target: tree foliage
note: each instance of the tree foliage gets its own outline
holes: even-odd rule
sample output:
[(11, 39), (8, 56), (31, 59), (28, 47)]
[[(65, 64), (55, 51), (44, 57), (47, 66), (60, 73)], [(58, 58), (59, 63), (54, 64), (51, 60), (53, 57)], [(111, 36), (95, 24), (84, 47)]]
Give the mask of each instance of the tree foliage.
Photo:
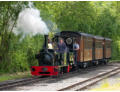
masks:
[[(39, 2), (33, 2), (34, 6), (38, 9), (40, 10), (41, 16), (48, 26), (51, 32), (50, 31), (50, 36), (52, 36), (53, 32), (65, 30), (78, 31), (92, 34), (110, 38), (113, 40), (112, 47), (113, 52), (112, 55), (113, 59), (120, 59), (120, 8), (120, 3), (119, 1), (115, 1), (111, 2), (111, 1), (107, 2), (103, 1), (58, 1), (51, 2), (45, 1), (41, 1)], [(35, 60), (34, 56), (39, 50), (42, 46), (43, 41), (43, 36), (39, 35), (37, 35), (31, 38), (30, 36), (25, 37), (23, 41), (19, 41), (20, 37), (21, 36), (17, 36), (12, 33), (13, 28), (16, 24), (16, 22), (18, 15), (23, 8), (28, 6), (28, 2), (0, 2), (0, 53), (0, 72), (12, 72), (28, 70), (31, 65), (36, 65), (37, 63)]]

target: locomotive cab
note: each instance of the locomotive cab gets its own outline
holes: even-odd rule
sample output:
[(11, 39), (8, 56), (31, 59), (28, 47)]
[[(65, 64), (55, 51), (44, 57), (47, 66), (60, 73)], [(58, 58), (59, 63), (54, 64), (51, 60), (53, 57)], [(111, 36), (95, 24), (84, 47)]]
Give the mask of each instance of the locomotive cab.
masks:
[[(54, 38), (53, 38), (56, 43), (58, 43), (59, 39), (59, 37), (63, 39), (67, 47), (67, 54), (66, 52), (67, 56), (67, 61), (70, 67), (71, 67), (70, 70), (71, 71), (73, 71), (79, 68), (77, 66), (76, 64), (74, 51), (75, 52), (74, 48), (73, 50), (73, 45), (75, 42), (76, 40), (79, 45), (80, 48), (80, 39), (79, 41), (80, 36), (74, 32), (67, 31), (63, 31), (61, 32), (56, 34)], [(79, 56), (77, 56), (77, 63), (79, 60)], [(77, 54), (79, 54), (79, 50), (78, 49)]]

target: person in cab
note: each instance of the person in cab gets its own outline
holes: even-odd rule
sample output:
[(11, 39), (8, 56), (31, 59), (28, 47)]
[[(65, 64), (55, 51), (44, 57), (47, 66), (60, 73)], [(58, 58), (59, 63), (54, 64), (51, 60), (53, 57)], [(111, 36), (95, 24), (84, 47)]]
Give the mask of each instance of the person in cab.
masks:
[(66, 44), (65, 43), (63, 39), (61, 37), (58, 44), (58, 46), (57, 44), (59, 55), (60, 53), (60, 60), (62, 64), (62, 61), (64, 61), (64, 54), (67, 50)]
[(48, 49), (53, 49), (53, 45), (51, 40), (52, 39), (48, 38)]
[(78, 54), (77, 53), (79, 49), (79, 45), (75, 39), (73, 46), (74, 56), (74, 63), (76, 67), (77, 65), (77, 58)]

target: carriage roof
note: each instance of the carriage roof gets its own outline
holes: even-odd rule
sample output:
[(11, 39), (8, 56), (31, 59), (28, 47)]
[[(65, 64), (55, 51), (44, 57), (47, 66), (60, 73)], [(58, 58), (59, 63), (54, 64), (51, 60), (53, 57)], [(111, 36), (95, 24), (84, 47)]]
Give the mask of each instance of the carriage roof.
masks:
[(59, 32), (54, 35), (59, 36), (64, 35), (64, 36), (68, 34), (72, 36), (83, 36), (97, 39), (104, 40), (104, 39), (109, 41), (113, 41), (109, 38), (105, 38), (100, 36), (94, 36), (94, 35), (81, 32), (77, 32), (69, 31), (61, 31), (63, 32)]
[(109, 38), (105, 38), (105, 40), (110, 41), (111, 41), (113, 40)]
[(96, 39), (104, 40), (106, 38), (99, 36), (94, 36), (95, 40)]
[(59, 36), (67, 34), (66, 35), (68, 34), (72, 36), (81, 36), (92, 37), (90, 38), (95, 37), (93, 35), (85, 33), (79, 32), (67, 31), (61, 31), (63, 32), (59, 32), (54, 35)]

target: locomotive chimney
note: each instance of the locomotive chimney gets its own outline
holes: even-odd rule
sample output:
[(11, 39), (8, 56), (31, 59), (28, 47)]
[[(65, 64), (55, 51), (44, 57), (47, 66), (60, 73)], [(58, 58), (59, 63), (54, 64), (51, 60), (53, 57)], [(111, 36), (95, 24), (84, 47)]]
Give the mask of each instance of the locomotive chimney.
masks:
[(48, 51), (48, 35), (44, 35), (45, 43), (44, 42), (44, 47), (45, 51)]

